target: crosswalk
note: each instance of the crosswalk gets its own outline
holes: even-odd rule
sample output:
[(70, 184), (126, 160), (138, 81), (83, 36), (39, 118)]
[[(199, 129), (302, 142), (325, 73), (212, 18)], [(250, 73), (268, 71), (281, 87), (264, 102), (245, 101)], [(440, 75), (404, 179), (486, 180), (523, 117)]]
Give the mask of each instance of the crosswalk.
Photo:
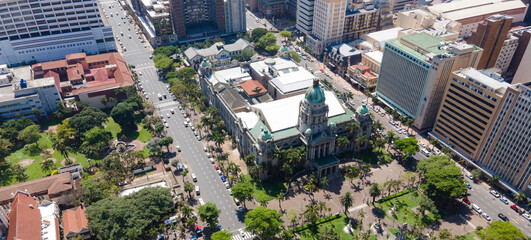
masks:
[(237, 230), (232, 232), (232, 240), (247, 240), (254, 239), (255, 236), (248, 232), (243, 231), (243, 236), (241, 233), (240, 235), (240, 230)]
[(174, 101), (169, 101), (171, 102), (164, 102), (155, 104), (156, 107), (159, 108), (163, 108), (172, 106), (176, 106), (178, 104)]

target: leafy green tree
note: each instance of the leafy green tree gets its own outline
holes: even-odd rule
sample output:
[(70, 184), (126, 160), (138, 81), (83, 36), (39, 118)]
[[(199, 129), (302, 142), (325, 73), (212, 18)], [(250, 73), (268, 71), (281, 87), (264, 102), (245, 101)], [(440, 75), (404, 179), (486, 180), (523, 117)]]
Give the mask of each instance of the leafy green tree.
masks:
[(447, 202), (451, 199), (461, 196), (466, 189), (460, 169), (456, 166), (444, 156), (435, 156), (437, 155), (418, 161), (417, 169), (424, 177), (424, 183), (422, 187), (428, 196), (433, 200), (440, 204)]
[(254, 28), (251, 34), (251, 41), (253, 42), (257, 42), (260, 38), (268, 33), (267, 29), (263, 28)]
[(473, 169), (471, 172), (472, 175), (474, 180), (481, 180), (485, 175), (482, 170), (475, 168), (477, 169)]
[(174, 141), (172, 137), (168, 136), (167, 136), (163, 138), (162, 138), (160, 142), (158, 143), (162, 146), (165, 146), (166, 147), (168, 152), (169, 152), (169, 145), (171, 145)]
[(128, 103), (124, 102), (118, 104), (112, 109), (111, 114), (110, 114), (114, 121), (120, 125), (122, 129), (122, 132), (127, 131), (132, 131), (130, 130), (136, 131), (137, 129), (135, 121), (134, 110), (132, 105)]
[(26, 128), (35, 124), (28, 118), (23, 117), (16, 119), (5, 122), (1, 125), (0, 130), (0, 137), (7, 140), (13, 144), (14, 146), (18, 146), (23, 142), (18, 139), (19, 133)]
[(82, 134), (86, 132), (95, 127), (102, 127), (103, 123), (106, 121), (108, 116), (101, 110), (93, 107), (87, 107), (77, 114), (69, 118), (68, 122), (69, 126), (77, 131), (77, 134)]
[(300, 56), (297, 52), (293, 51), (289, 51), (290, 56), (292, 60), (298, 63), (302, 60)]
[(71, 149), (66, 143), (63, 139), (52, 138), (52, 148), (57, 151), (67, 160), (69, 159), (69, 152)]
[(419, 201), (419, 210), (422, 216), (426, 215), (425, 214), (425, 211), (429, 211), (434, 214), (437, 214), (438, 212), (438, 211), (435, 205), (434, 201), (426, 197), (422, 197)]
[(232, 238), (232, 233), (225, 231), (227, 230), (221, 230), (223, 231), (218, 231), (212, 234), (211, 236), (211, 240), (231, 240)]
[(211, 202), (207, 202), (206, 204), (202, 205), (198, 208), (198, 214), (201, 220), (201, 221), (205, 222), (212, 228), (216, 227), (219, 221), (219, 215), (221, 211), (217, 208), (215, 204)]
[(306, 206), (303, 214), (305, 218), (313, 224), (319, 219), (319, 210), (317, 202), (311, 201)]
[(243, 203), (246, 208), (246, 200), (251, 199), (252, 196), (254, 192), (254, 188), (251, 182), (246, 181), (244, 182), (240, 182), (235, 184), (232, 188), (232, 192), (234, 197)]
[(83, 179), (81, 183), (82, 187), (82, 194), (84, 202), (88, 204), (91, 204), (98, 201), (110, 196), (110, 192), (111, 186), (101, 177), (101, 173), (97, 173), (96, 175), (90, 176)]
[(12, 145), (8, 140), (0, 138), (0, 160), (1, 160), (8, 155), (9, 155)]
[(55, 165), (53, 161), (49, 159), (47, 160), (46, 160), (41, 163), (41, 167), (42, 171), (47, 173), (49, 174), (55, 169)]
[(342, 207), (343, 205), (345, 215), (348, 216), (348, 209), (353, 205), (354, 201), (354, 200), (350, 192), (347, 192), (341, 196), (340, 199), (340, 203)]
[(267, 51), (271, 54), (274, 54), (280, 48), (277, 44), (276, 46), (276, 40), (277, 40), (273, 33), (269, 32), (268, 33), (261, 37), (260, 38), (256, 44), (257, 48), (263, 50)]
[(527, 239), (524, 234), (522, 234), (521, 230), (517, 228), (509, 222), (499, 221), (495, 221), (490, 224), (491, 225), (482, 231), (483, 239), (488, 240), (522, 240)]
[(146, 146), (151, 154), (157, 154), (159, 153), (161, 149), (161, 144), (160, 146), (161, 139), (157, 137), (153, 137), (146, 145)]
[(261, 239), (273, 239), (277, 234), (281, 232), (281, 228), (283, 224), (282, 214), (276, 210), (265, 208), (267, 207), (258, 206), (258, 207), (250, 211), (246, 214), (245, 219), (246, 231), (256, 235)]
[(88, 131), (84, 135), (84, 141), (81, 146), (81, 151), (91, 158), (98, 158), (103, 151), (109, 147), (109, 142), (113, 139), (111, 132), (104, 129), (97, 127), (95, 127)]
[(106, 198), (92, 204), (90, 208), (87, 208), (86, 213), (89, 228), (94, 237), (98, 239), (114, 239), (119, 240), (142, 239), (152, 239), (157, 232), (156, 229), (165, 218), (167, 218), (172, 211), (173, 204), (172, 197), (168, 189), (159, 187), (147, 187), (137, 192), (127, 196), (118, 198)]
[(256, 52), (252, 49), (243, 49), (240, 54), (233, 56), (233, 59), (235, 59), (241, 62), (251, 61), (252, 56), (254, 56)]
[(319, 240), (339, 240), (341, 239), (339, 234), (335, 231), (331, 225), (324, 225), (321, 229), (317, 235)]
[(39, 134), (40, 130), (40, 126), (38, 125), (30, 125), (19, 132), (18, 139), (18, 140), (23, 142), (26, 144), (36, 143), (39, 140), (40, 136)]
[(191, 198), (191, 194), (195, 189), (195, 185), (193, 183), (187, 182), (186, 182), (184, 186), (185, 193), (186, 192), (189, 194), (189, 198)]
[(381, 195), (381, 189), (378, 183), (374, 183), (369, 189), (369, 194), (373, 199), (372, 201), (374, 206), (375, 198)]
[(394, 141), (398, 140), (398, 138), (395, 133), (394, 131), (390, 130), (389, 132), (388, 130), (386, 137), (385, 135), (385, 140), (388, 145), (387, 150), (389, 150), (389, 145), (390, 147), (392, 143), (393, 144)]
[(65, 107), (62, 102), (57, 102), (57, 107), (55, 112), (54, 113), (54, 114), (57, 118), (61, 120), (62, 119), (66, 119), (64, 118), (70, 117), (74, 110), (73, 108), (69, 107)]
[(396, 149), (404, 154), (411, 156), (415, 155), (416, 153), (420, 151), (418, 144), (418, 142), (414, 137), (410, 137), (408, 138), (400, 139), (395, 141), (395, 147)]
[(443, 229), (439, 234), (439, 239), (443, 240), (448, 239), (449, 239), (453, 236), (452, 235), (447, 229)]
[(70, 141), (77, 133), (77, 132), (74, 128), (70, 127), (68, 119), (64, 119), (61, 124), (59, 124), (57, 125), (55, 138), (60, 139), (66, 142)]
[(168, 72), (172, 70), (173, 65), (174, 61), (168, 57), (163, 55), (157, 55), (153, 58), (154, 64), (155, 62), (155, 67), (163, 71), (164, 72)]

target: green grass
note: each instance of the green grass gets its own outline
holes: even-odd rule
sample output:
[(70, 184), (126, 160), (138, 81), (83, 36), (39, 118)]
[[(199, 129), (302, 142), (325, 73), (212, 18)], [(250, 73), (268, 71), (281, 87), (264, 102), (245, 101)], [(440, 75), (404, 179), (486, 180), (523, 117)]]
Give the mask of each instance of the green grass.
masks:
[[(151, 138), (151, 133), (147, 130), (140, 126), (140, 130), (135, 132), (129, 131), (125, 133), (124, 133), (127, 138), (131, 139), (135, 139), (140, 141), (144, 143), (148, 142)], [(111, 132), (113, 137), (113, 139), (117, 139), (117, 137), (121, 134), (122, 130), (120, 126), (110, 117), (107, 120), (105, 129)]]
[(264, 201), (269, 201), (276, 198), (276, 196), (280, 193), (286, 192), (287, 190), (287, 183), (283, 182), (284, 181), (275, 182), (267, 181), (263, 181), (261, 185), (254, 183), (249, 175), (245, 175), (245, 181), (249, 181), (253, 183), (253, 185), (255, 188), (253, 196), (254, 196), (255, 200), (259, 202)]
[[(28, 149), (23, 148), (19, 149), (12, 153), (6, 158), (10, 164), (16, 164), (21, 161), (25, 159), (32, 159), (35, 161), (25, 168), (25, 173), (28, 177), (27, 181), (36, 179), (41, 178), (48, 174), (41, 170), (41, 165), (43, 158), (40, 154), (41, 151), (52, 148), (52, 141), (47, 133), (40, 133), (41, 137), (38, 142), (39, 149), (38, 153), (33, 154), (28, 151)], [(70, 152), (68, 157), (76, 159), (75, 163), (79, 163), (83, 166), (88, 166), (88, 162), (85, 155), (77, 152)], [(61, 162), (64, 158), (57, 150), (51, 156), (51, 158), (55, 158), (57, 160), (55, 166), (58, 168), (62, 167)], [(13, 179), (10, 184), (18, 183)]]
[(415, 211), (412, 209), (420, 205), (418, 203), (421, 198), (421, 194), (417, 192), (412, 192), (385, 202), (376, 204), (377, 207), (384, 212), (387, 218), (392, 219), (396, 219), (389, 212), (393, 206), (396, 206), (396, 214), (397, 216), (396, 221), (401, 222), (406, 222), (410, 225), (412, 225), (416, 222), (420, 225), (426, 226), (431, 224), (435, 222), (437, 218), (434, 214), (430, 212), (425, 214), (424, 216), (419, 215), (419, 219), (415, 219)]
[[(372, 164), (386, 164), (392, 162), (393, 160), (392, 156), (384, 149), (386, 148), (377, 148), (375, 149), (369, 149), (362, 151), (357, 154), (355, 154), (355, 157), (363, 161), (364, 162)], [(378, 156), (382, 157), (380, 162), (379, 162)]]
[(343, 229), (348, 223), (348, 221), (345, 216), (341, 216), (341, 217), (326, 223), (320, 224), (318, 226), (314, 226), (307, 229), (298, 233), (298, 236), (299, 234), (301, 240), (317, 240), (318, 236), (317, 235), (322, 228), (327, 225), (331, 225), (336, 232), (340, 235), (340, 239), (343, 240), (349, 240), (353, 239), (353, 236), (357, 234), (358, 230), (354, 228), (353, 235), (347, 233), (343, 231)]

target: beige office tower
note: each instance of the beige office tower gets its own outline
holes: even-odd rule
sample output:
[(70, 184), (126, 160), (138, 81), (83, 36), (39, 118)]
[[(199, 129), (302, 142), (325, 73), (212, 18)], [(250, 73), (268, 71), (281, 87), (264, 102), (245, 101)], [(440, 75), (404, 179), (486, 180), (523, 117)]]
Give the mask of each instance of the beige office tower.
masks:
[(530, 193), (531, 169), (531, 83), (511, 85), (500, 80), (494, 75), (490, 76), (473, 68), (468, 68), (454, 72), (446, 87), (433, 130), (431, 134), (450, 146), (462, 157), (474, 162), (492, 175), (499, 176), (503, 183), (515, 189)]

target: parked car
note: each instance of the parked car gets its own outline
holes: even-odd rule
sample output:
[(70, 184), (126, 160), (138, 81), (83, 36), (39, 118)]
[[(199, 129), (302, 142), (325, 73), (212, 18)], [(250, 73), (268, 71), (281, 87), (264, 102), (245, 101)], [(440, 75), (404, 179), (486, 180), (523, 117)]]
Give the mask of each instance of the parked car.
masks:
[(201, 198), (199, 198), (199, 201), (200, 205), (204, 205), (205, 203), (203, 199)]
[(176, 148), (178, 152), (181, 152), (181, 149), (179, 145), (176, 145)]
[(217, 170), (218, 175), (222, 176), (220, 175), (222, 175), (222, 171), (221, 170)]
[(222, 176), (221, 178), (222, 182), (226, 182), (226, 177)]
[(511, 205), (510, 208), (517, 212), (519, 212), (518, 206), (517, 208), (515, 205)]
[(482, 212), (481, 208), (477, 205), (476, 204), (472, 204), (472, 208), (477, 212), (481, 214)]
[(232, 190), (230, 188), (228, 189), (229, 195), (233, 196), (232, 195)]
[(203, 148), (204, 152), (207, 152), (207, 148), (205, 147)]
[(497, 198), (501, 197), (500, 196), (498, 192), (494, 190), (491, 190), (490, 193)]
[(200, 190), (199, 186), (195, 186), (195, 189), (196, 195), (200, 195)]
[(463, 200), (463, 202), (470, 205), (470, 201), (465, 197), (461, 200)]
[(501, 196), (499, 200), (506, 204), (507, 206), (509, 203), (509, 202), (506, 198), (502, 196), (502, 198)]
[(485, 213), (484, 212), (481, 216), (487, 220), (487, 221), (491, 221), (491, 218)]
[(213, 165), (215, 162), (214, 158), (209, 158), (210, 161)]
[(471, 173), (466, 173), (465, 176), (472, 180), (473, 180), (473, 177)]
[(501, 220), (506, 221), (508, 221), (508, 219), (504, 214), (500, 213), (499, 212), (498, 216)]
[(529, 221), (531, 221), (531, 216), (529, 214), (525, 213), (526, 214), (522, 214), (523, 217)]
[(470, 189), (472, 188), (470, 184), (467, 182), (465, 182), (465, 184), (469, 190)]
[(219, 170), (219, 166), (216, 164), (215, 163), (214, 168), (217, 170)]
[(225, 182), (225, 186), (228, 190), (230, 188), (230, 184), (227, 182)]
[(192, 175), (191, 175), (194, 182), (197, 182), (197, 179), (195, 174), (193, 172)]

